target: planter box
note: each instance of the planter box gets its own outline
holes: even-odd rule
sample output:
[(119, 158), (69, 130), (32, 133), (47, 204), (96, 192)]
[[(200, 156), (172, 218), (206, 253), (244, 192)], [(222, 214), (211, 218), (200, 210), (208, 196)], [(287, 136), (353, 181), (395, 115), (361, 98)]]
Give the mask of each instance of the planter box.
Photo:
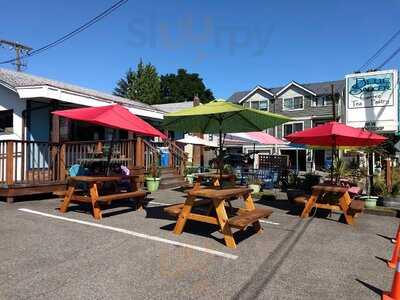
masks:
[(384, 197), (383, 202), (383, 206), (387, 207), (400, 209), (400, 197)]

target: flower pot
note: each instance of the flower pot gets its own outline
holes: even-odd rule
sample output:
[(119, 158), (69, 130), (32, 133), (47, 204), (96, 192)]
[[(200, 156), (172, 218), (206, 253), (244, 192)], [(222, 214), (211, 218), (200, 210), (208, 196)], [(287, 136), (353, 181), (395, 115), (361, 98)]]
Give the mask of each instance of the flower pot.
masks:
[(376, 204), (379, 197), (375, 196), (364, 196), (359, 198), (364, 201), (366, 209), (367, 208), (372, 208), (376, 207)]
[(189, 184), (193, 184), (194, 180), (194, 175), (188, 174), (190, 175), (186, 175), (186, 180)]
[(251, 190), (252, 188), (252, 194), (255, 194), (260, 192), (260, 185), (254, 184), (249, 184), (248, 186)]
[(160, 178), (154, 177), (147, 177), (145, 178), (146, 182), (147, 190), (150, 192), (154, 192), (158, 190), (160, 182)]

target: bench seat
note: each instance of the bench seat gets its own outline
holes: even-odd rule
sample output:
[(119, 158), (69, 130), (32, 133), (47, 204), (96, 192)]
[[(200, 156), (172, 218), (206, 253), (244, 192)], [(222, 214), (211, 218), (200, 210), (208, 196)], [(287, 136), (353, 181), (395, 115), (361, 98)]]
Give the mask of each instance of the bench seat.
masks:
[(135, 191), (131, 192), (127, 192), (111, 194), (107, 195), (100, 195), (98, 201), (109, 202), (116, 200), (126, 199), (131, 198), (145, 198), (147, 194), (147, 192), (143, 191)]
[(228, 223), (229, 221), (229, 225), (236, 228), (243, 229), (247, 226), (263, 218), (267, 218), (271, 215), (273, 211), (271, 209), (265, 208), (255, 208), (254, 210), (246, 211), (242, 211), (236, 216), (229, 218)]
[(308, 200), (309, 196), (305, 195), (300, 195), (302, 196), (296, 196), (293, 200), (294, 204), (301, 205), (305, 205)]
[(179, 203), (181, 204), (177, 204), (170, 206), (164, 208), (164, 212), (167, 213), (167, 214), (177, 218), (181, 212), (183, 208), (184, 204), (185, 203)]
[[(172, 205), (164, 208), (164, 212), (174, 217), (178, 217), (182, 210), (183, 209), (184, 203), (180, 203)], [(210, 205), (212, 201), (209, 199), (203, 199), (195, 202), (194, 207), (205, 206)]]
[(364, 208), (364, 201), (360, 200), (352, 200), (349, 207), (349, 212), (350, 214), (354, 214), (363, 212)]

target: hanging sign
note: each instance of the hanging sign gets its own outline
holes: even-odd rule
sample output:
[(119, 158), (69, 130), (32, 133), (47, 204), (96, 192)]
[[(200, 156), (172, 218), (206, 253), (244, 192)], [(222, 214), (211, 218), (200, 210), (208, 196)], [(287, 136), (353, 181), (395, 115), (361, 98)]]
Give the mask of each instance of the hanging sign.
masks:
[(346, 76), (346, 124), (358, 128), (365, 128), (376, 131), (396, 132), (398, 124), (398, 75), (397, 70), (387, 70), (372, 72), (351, 74)]

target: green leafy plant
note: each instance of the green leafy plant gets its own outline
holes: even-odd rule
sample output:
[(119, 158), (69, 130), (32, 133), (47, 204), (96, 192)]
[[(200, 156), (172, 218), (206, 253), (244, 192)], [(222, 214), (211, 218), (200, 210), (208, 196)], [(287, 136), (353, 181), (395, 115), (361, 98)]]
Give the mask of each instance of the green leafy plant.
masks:
[(287, 183), (288, 183), (287, 187), (292, 188), (296, 188), (300, 186), (301, 184), (301, 180), (298, 174), (299, 173), (294, 172), (290, 172), (288, 175), (288, 179)]
[(225, 164), (223, 167), (223, 173), (226, 174), (233, 174), (234, 170), (232, 166), (229, 164)]
[(313, 173), (307, 173), (304, 175), (304, 179), (302, 183), (302, 188), (306, 191), (311, 191), (312, 186), (317, 185), (321, 182), (320, 181), (321, 176)]
[(346, 177), (350, 176), (350, 172), (348, 167), (346, 166), (346, 162), (342, 159), (341, 158), (337, 158), (334, 162), (334, 169), (333, 173), (335, 181), (335, 182), (339, 182), (341, 178), (342, 179)]
[(185, 168), (184, 173), (185, 176), (196, 173), (198, 173), (199, 169), (198, 167), (193, 166), (189, 166)]
[(400, 170), (399, 168), (395, 168), (394, 170), (393, 168), (392, 185), (392, 190), (390, 193), (388, 190), (385, 179), (383, 175), (375, 175), (374, 178), (374, 186), (373, 184), (374, 192), (375, 194), (381, 196), (385, 197), (392, 196), (398, 196), (400, 193), (400, 176), (399, 174)]

